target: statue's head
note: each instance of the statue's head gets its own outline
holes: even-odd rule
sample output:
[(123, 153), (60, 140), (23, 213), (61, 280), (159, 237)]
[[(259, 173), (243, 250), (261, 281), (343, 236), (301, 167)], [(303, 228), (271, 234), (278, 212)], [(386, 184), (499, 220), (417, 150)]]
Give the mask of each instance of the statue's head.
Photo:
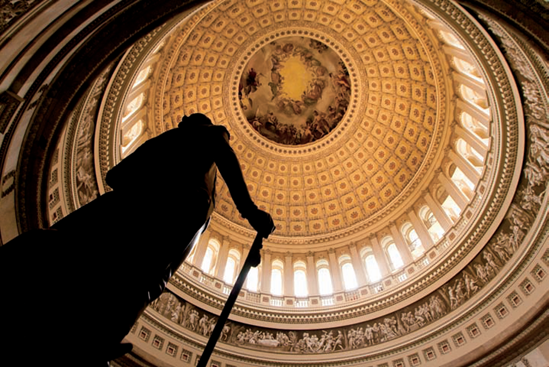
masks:
[(188, 116), (184, 116), (178, 126), (181, 127), (187, 128), (193, 126), (203, 125), (207, 125), (209, 126), (213, 125), (210, 119), (205, 115), (201, 113), (195, 113)]

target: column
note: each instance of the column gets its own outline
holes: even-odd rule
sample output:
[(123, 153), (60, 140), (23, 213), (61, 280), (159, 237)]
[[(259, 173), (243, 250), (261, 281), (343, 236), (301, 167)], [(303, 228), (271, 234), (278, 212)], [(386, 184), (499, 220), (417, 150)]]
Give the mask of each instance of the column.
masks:
[(462, 156), (457, 154), (453, 149), (449, 151), (448, 156), (452, 162), (456, 164), (456, 165), (473, 184), (473, 185), (477, 186), (478, 182), (479, 182), (480, 176), (477, 170), (468, 162)]
[(437, 177), (439, 181), (445, 189), (446, 191), (453, 199), (459, 207), (462, 212), (469, 202), (468, 198), (464, 195), (462, 191), (457, 188), (453, 181), (447, 178), (441, 170), (437, 171), (439, 173)]
[(261, 293), (270, 293), (271, 281), (271, 277), (272, 265), (271, 258), (272, 254), (270, 250), (266, 249), (261, 249), (261, 264), (262, 268), (260, 288)]
[(360, 287), (364, 286), (368, 283), (365, 271), (366, 270), (363, 262), (358, 252), (356, 244), (351, 242), (349, 246), (352, 262), (355, 272), (359, 288)]
[(288, 251), (285, 255), (284, 270), (284, 285), (283, 294), (286, 296), (295, 296), (294, 287), (294, 278), (293, 259), (292, 254)]
[(318, 280), (316, 268), (316, 265), (314, 261), (314, 255), (312, 252), (308, 252), (306, 256), (307, 260), (307, 264), (308, 292), (310, 296), (315, 296), (319, 294)]
[(226, 265), (230, 248), (230, 240), (228, 236), (224, 236), (222, 240), (222, 243), (217, 259), (215, 275), (216, 278), (219, 279), (223, 280), (224, 274), (226, 267)]
[(393, 238), (401, 256), (405, 266), (413, 262), (413, 258), (410, 250), (400, 230), (396, 226), (395, 222), (389, 222), (389, 228), (391, 232)]
[(453, 225), (453, 223), (439, 203), (434, 200), (430, 193), (427, 191), (423, 193), (423, 197), (439, 223), (446, 233), (448, 232)]
[(456, 135), (464, 140), (484, 158), (485, 158), (488, 151), (488, 148), (474, 135), (470, 131), (463, 129), (460, 125), (455, 125), (454, 130)]
[(329, 252), (329, 257), (330, 269), (333, 282), (333, 292), (336, 293), (343, 291), (343, 286), (340, 268), (339, 263), (335, 255), (335, 251), (332, 247), (328, 252)]
[(369, 237), (369, 239), (375, 257), (379, 268), (381, 273), (382, 278), (386, 277), (386, 276), (390, 275), (390, 268), (387, 259), (383, 250), (376, 236)]
[(428, 230), (423, 222), (416, 214), (413, 209), (407, 213), (408, 217), (418, 236), (419, 237), (423, 247), (426, 251), (431, 248), (434, 244), (433, 240)]
[(198, 268), (200, 268), (206, 252), (209, 241), (211, 237), (211, 231), (207, 231), (201, 235), (199, 242), (196, 246), (197, 246), (197, 248), (195, 254), (193, 258), (192, 265)]

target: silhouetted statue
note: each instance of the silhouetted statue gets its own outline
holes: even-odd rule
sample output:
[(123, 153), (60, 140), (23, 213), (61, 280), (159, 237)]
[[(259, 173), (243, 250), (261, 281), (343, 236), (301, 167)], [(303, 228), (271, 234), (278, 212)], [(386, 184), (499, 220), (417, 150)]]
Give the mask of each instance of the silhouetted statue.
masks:
[[(34, 231), (22, 235), (0, 248), (0, 332), (5, 334), (7, 317), (14, 317), (21, 325), (7, 328), (17, 340), (8, 341), (12, 351), (24, 354), (26, 339), (30, 350), (38, 343), (44, 343), (42, 361), (67, 356), (90, 361), (90, 366), (113, 357), (120, 343), (148, 304), (160, 296), (168, 280), (181, 264), (206, 226), (215, 204), (216, 173), (218, 168), (241, 215), (265, 238), (275, 229), (270, 214), (258, 209), (249, 195), (237, 157), (229, 144), (229, 134), (225, 127), (213, 125), (205, 115), (194, 114), (184, 118), (178, 127), (149, 140), (107, 173), (106, 182), (113, 190), (65, 217), (48, 230)], [(7, 355), (0, 352), (0, 366)], [(53, 343), (49, 336), (62, 338)], [(47, 339), (30, 341), (41, 336)], [(67, 350), (76, 347), (78, 352)], [(30, 355), (23, 355), (22, 362)], [(36, 330), (37, 326), (48, 330)]]

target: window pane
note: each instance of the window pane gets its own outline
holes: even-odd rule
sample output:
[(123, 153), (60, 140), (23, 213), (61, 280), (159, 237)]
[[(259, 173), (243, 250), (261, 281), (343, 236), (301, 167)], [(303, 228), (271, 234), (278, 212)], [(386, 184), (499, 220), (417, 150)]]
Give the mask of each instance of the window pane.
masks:
[(143, 130), (144, 124), (142, 120), (139, 120), (138, 122), (133, 125), (131, 129), (124, 134), (122, 141), (122, 151), (125, 152), (128, 147), (142, 134)]
[(455, 224), (459, 218), (461, 211), (460, 207), (456, 203), (451, 196), (447, 196), (447, 197), (442, 204), (442, 207), (446, 213), (452, 220)]
[(144, 95), (142, 92), (141, 94), (132, 100), (126, 107), (125, 113), (124, 114), (123, 121), (125, 120), (142, 106), (144, 99)]
[(274, 295), (281, 296), (282, 294), (282, 274), (281, 270), (277, 269), (273, 269), (272, 271), (271, 278), (271, 294)]
[(295, 296), (298, 297), (305, 297), (308, 295), (307, 282), (307, 278), (305, 272), (302, 270), (298, 270), (294, 272), (294, 286)]
[(213, 256), (213, 251), (209, 246), (204, 257), (204, 259), (201, 266), (201, 270), (205, 273), (208, 273), (210, 270), (212, 260)]
[(258, 290), (258, 276), (259, 272), (257, 267), (254, 267), (250, 269), (250, 270), (247, 277), (246, 287), (249, 291), (253, 292), (257, 292)]
[(351, 263), (347, 263), (342, 266), (343, 277), (345, 288), (345, 290), (352, 290), (357, 288), (358, 286), (355, 274), (353, 267)]
[(398, 269), (402, 267), (404, 265), (400, 254), (395, 244), (390, 244), (387, 249), (390, 259), (391, 262), (394, 269)]
[(381, 278), (381, 273), (374, 255), (368, 255), (365, 260), (367, 272), (371, 283), (376, 282), (380, 280)]
[(329, 270), (326, 268), (322, 268), (318, 270), (318, 275), (319, 289), (320, 295), (331, 295), (333, 292), (333, 290), (331, 278)]
[(236, 264), (234, 259), (232, 258), (228, 258), (224, 274), (223, 279), (225, 283), (232, 284), (234, 281), (234, 276), (235, 266)]

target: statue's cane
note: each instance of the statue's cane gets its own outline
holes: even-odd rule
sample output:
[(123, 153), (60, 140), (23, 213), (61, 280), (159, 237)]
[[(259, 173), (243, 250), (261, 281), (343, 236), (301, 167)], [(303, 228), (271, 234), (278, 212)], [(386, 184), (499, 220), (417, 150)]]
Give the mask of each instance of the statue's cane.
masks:
[(260, 260), (260, 250), (262, 247), (262, 236), (258, 233), (255, 238), (249, 253), (241, 271), (235, 283), (216, 324), (214, 329), (197, 365), (197, 367), (206, 367), (210, 357), (220, 336), (224, 326), (246, 279), (248, 273), (251, 267), (258, 267)]

